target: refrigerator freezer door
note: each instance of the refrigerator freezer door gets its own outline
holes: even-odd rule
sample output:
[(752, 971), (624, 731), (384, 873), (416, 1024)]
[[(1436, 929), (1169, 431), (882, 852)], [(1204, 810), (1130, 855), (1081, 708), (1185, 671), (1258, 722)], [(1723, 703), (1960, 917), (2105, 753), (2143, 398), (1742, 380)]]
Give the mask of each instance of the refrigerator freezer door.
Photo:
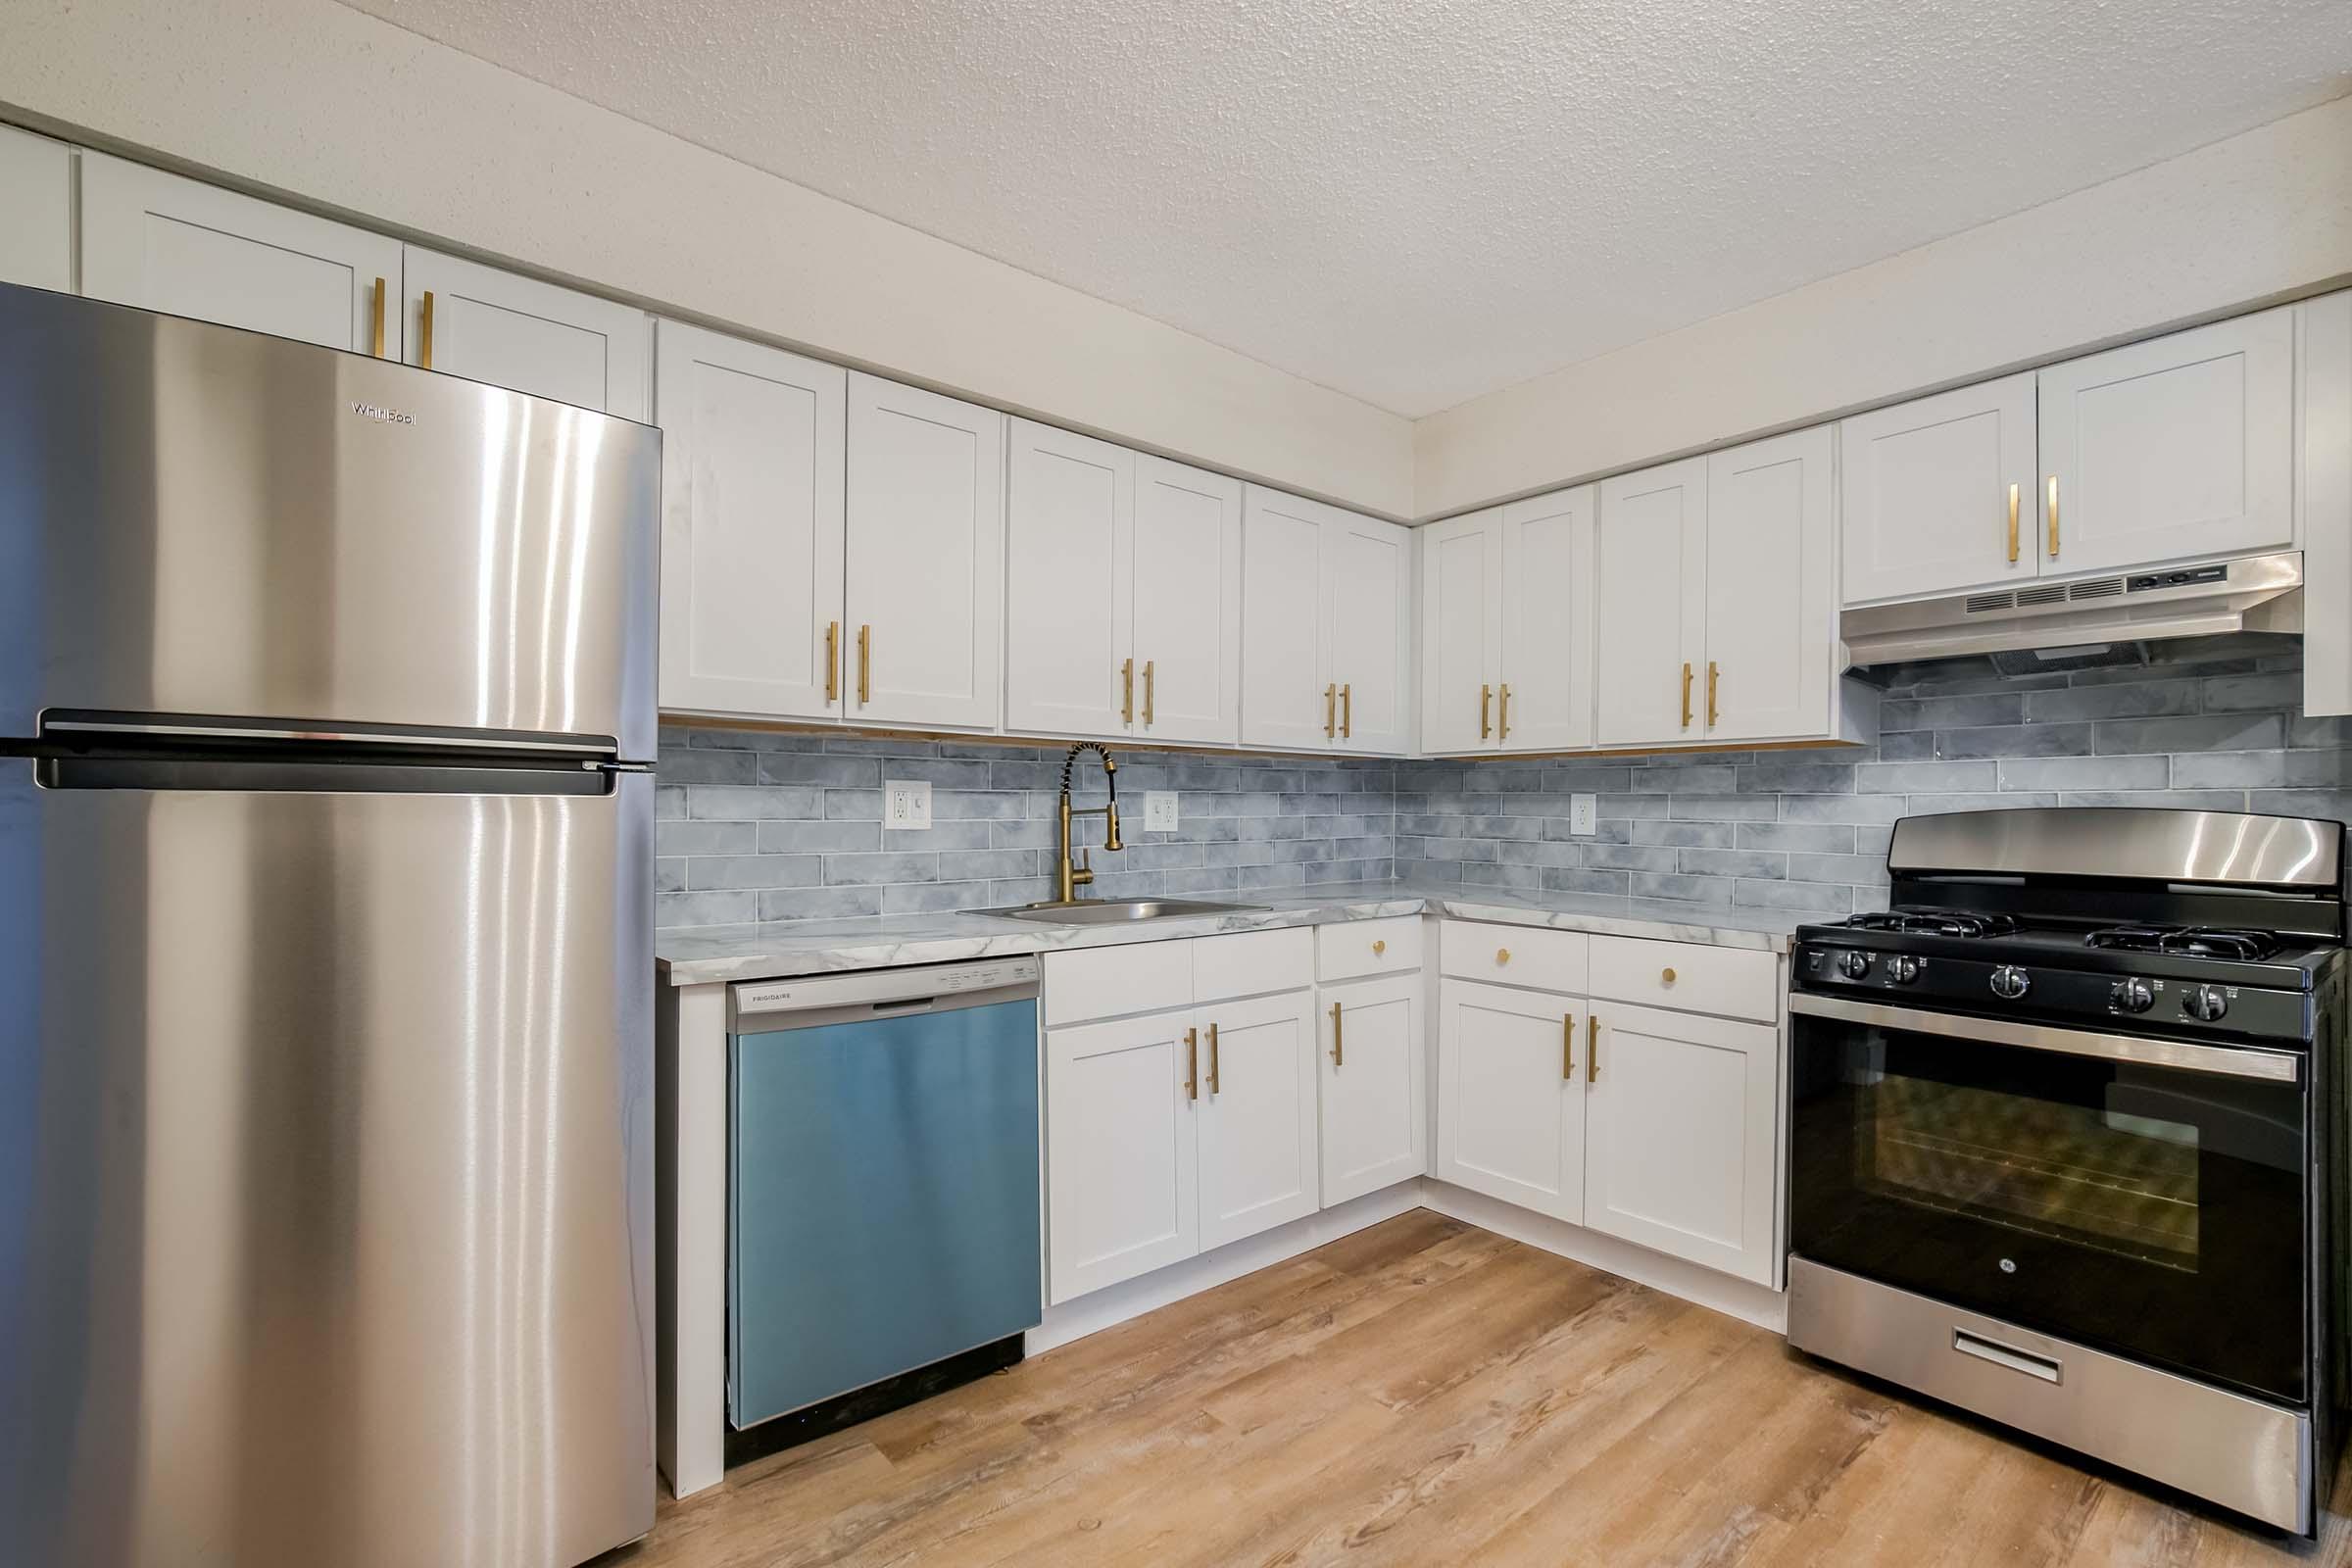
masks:
[(27, 760), (0, 766), (0, 1509), (8, 1560), (110, 1568), (471, 1566), (564, 1568), (649, 1529), (656, 1501), (652, 1441), (651, 776), (623, 775), (608, 797), (33, 790)]
[(652, 759), (660, 433), (626, 420), (367, 357), (36, 290), (0, 285), (0, 738), (28, 736), (47, 708), (605, 735), (630, 760)]

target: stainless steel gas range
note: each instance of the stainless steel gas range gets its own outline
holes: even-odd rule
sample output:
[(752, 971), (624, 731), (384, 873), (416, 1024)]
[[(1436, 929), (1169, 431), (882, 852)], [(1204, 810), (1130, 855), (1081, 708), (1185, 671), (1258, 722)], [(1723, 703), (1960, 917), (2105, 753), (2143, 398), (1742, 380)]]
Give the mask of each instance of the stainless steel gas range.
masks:
[(1791, 962), (1790, 1344), (2132, 1470), (2288, 1531), (2312, 1534), (2335, 1433), (2343, 1244), (2346, 829), (2334, 821), (2192, 811), (2076, 808), (1904, 818), (1892, 834), (1890, 911), (1798, 930)]

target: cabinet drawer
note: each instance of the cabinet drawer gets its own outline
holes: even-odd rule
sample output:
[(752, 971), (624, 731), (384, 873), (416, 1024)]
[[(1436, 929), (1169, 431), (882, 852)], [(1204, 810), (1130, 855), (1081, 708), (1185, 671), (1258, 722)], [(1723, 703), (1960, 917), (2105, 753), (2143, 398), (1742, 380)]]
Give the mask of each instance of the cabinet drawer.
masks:
[(1694, 944), (1595, 935), (1590, 938), (1590, 995), (1656, 1006), (1769, 1022), (1777, 1019), (1779, 1003), (1778, 962), (1773, 953)]
[(1422, 919), (1416, 915), (1396, 918), (1334, 923), (1315, 928), (1317, 978), (1324, 982), (1413, 971), (1422, 965)]
[(1084, 1021), (1189, 1006), (1193, 999), (1193, 942), (1161, 941), (1049, 954), (1044, 956), (1044, 1016), (1049, 1028)]
[(1588, 940), (1586, 933), (1474, 922), (1448, 921), (1443, 926), (1441, 956), (1444, 974), (1472, 980), (1579, 995), (1587, 989)]
[(1203, 1003), (1307, 987), (1313, 981), (1312, 931), (1302, 927), (1194, 939), (1188, 945), (1193, 953), (1193, 998)]

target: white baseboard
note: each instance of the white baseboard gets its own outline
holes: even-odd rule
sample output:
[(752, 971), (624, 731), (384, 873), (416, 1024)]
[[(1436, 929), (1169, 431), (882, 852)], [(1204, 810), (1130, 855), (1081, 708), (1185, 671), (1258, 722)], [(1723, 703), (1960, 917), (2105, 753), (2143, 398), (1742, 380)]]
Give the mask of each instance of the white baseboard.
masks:
[(1711, 1270), (1580, 1226), (1572, 1225), (1434, 1178), (1422, 1179), (1422, 1202), (1432, 1210), (1539, 1249), (1604, 1271), (1781, 1334), (1786, 1334), (1787, 1300), (1785, 1293)]
[(1420, 1181), (1414, 1178), (1205, 1253), (1045, 1309), (1041, 1326), (1024, 1334), (1025, 1354), (1035, 1355), (1320, 1247), (1355, 1231), (1424, 1206)]

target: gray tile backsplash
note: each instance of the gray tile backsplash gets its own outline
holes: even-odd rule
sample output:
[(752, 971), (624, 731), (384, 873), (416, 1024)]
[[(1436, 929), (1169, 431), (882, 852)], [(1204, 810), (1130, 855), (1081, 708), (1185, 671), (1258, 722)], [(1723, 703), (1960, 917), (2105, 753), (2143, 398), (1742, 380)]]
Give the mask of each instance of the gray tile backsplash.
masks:
[[(2293, 638), (2250, 637), (2153, 645), (2145, 666), (2003, 676), (1979, 660), (1889, 670), (1879, 743), (1855, 751), (1411, 762), (1135, 752), (1120, 759), (1127, 850), (1097, 858), (1096, 896), (1210, 895), (1397, 875), (1461, 886), (1586, 892), (1835, 913), (1883, 905), (1889, 824), (1909, 813), (2057, 804), (2185, 806), (2352, 818), (2352, 722), (2298, 716), (2300, 650)], [(1049, 898), (1061, 749), (690, 728), (664, 731), (659, 760), (658, 923), (665, 928), (985, 907)], [(887, 832), (881, 824), (884, 778), (931, 782), (934, 827)], [(1143, 794), (1178, 790), (1182, 821), (1173, 834), (1143, 833)], [(1569, 834), (1570, 795), (1597, 795), (1597, 833)], [(1080, 805), (1099, 804), (1102, 776), (1091, 756), (1080, 762)]]

